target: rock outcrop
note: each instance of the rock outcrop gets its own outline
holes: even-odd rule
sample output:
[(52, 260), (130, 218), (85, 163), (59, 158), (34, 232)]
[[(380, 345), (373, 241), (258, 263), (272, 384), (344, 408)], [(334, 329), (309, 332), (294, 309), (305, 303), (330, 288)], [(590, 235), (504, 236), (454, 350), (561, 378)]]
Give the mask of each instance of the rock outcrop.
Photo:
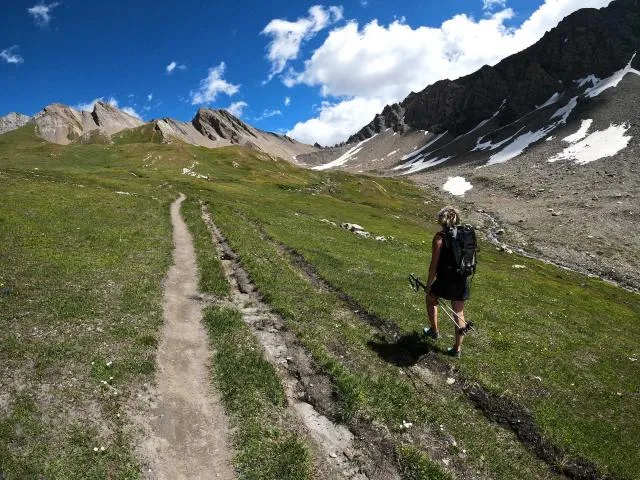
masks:
[(46, 107), (34, 116), (32, 120), (37, 126), (38, 135), (49, 142), (61, 144), (68, 144), (81, 138), (90, 132), (97, 130), (104, 136), (109, 136), (125, 129), (141, 126), (144, 122), (106, 103), (97, 102), (92, 112), (78, 110), (62, 104), (53, 104)]
[(31, 117), (16, 112), (12, 112), (4, 116), (0, 117), (0, 134), (2, 134), (14, 130), (23, 126), (29, 121)]
[(101, 102), (97, 102), (94, 107), (91, 116), (100, 131), (107, 135), (111, 135), (128, 128), (134, 128), (143, 125), (143, 121), (107, 103)]
[(298, 155), (311, 153), (319, 149), (316, 147), (300, 143), (286, 136), (260, 130), (247, 124), (224, 109), (210, 109), (200, 108), (190, 123), (165, 118), (153, 121), (155, 130), (161, 134), (164, 142), (169, 143), (177, 141), (195, 145), (213, 148), (236, 145), (255, 149), (259, 151), (295, 162)]

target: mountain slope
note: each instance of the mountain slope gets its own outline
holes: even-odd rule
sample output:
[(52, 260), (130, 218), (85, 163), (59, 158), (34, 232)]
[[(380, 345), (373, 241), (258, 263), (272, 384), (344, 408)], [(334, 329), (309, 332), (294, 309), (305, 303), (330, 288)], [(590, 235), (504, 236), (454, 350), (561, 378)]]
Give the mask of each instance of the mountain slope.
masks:
[(439, 82), (386, 109), (343, 146), (298, 158), (318, 171), (337, 168), (352, 172), (370, 172), (381, 175), (410, 177), (416, 183), (452, 193), (452, 201), (468, 209), (464, 217), (475, 224), (497, 221), (492, 230), (505, 232), (494, 239), (502, 248), (539, 255), (566, 266), (609, 278), (640, 290), (640, 185), (637, 181), (640, 166), (640, 0), (617, 0), (602, 10), (586, 9), (572, 14), (529, 49), (459, 80)]
[(164, 143), (181, 142), (192, 145), (214, 148), (236, 145), (247, 147), (297, 163), (296, 156), (319, 151), (318, 147), (300, 143), (287, 136), (261, 130), (247, 124), (224, 109), (199, 109), (191, 122), (183, 122), (169, 118), (156, 119), (146, 123), (107, 103), (97, 101), (92, 112), (80, 111), (62, 104), (53, 104), (46, 107), (32, 118), (23, 115), (12, 113), (0, 118), (0, 134), (16, 129), (29, 122), (35, 124), (37, 133), (42, 138), (50, 142), (64, 145), (72, 143)]
[[(428, 148), (445, 146), (454, 147), (435, 155), (419, 157), (430, 167), (436, 162), (473, 151), (475, 142), (451, 142), (471, 133), (487, 135), (495, 131), (500, 141), (505, 140), (498, 132), (512, 132), (507, 128), (515, 122), (526, 131), (536, 132), (544, 121), (539, 118), (539, 106), (549, 107), (541, 114), (555, 114), (552, 104), (570, 110), (547, 120), (546, 125), (565, 124), (575, 107), (573, 97), (581, 104), (588, 102), (609, 87), (615, 86), (625, 74), (635, 73), (640, 66), (640, 57), (634, 56), (640, 49), (640, 0), (616, 0), (608, 8), (579, 10), (565, 19), (533, 46), (500, 62), (494, 67), (484, 66), (479, 71), (454, 81), (442, 80), (417, 93), (410, 94), (403, 102), (388, 106), (367, 125), (349, 139), (347, 144), (352, 145), (380, 135), (358, 157), (361, 170), (386, 169), (402, 160), (413, 159), (408, 154), (429, 144)], [(384, 134), (390, 130), (401, 135), (422, 132), (425, 136), (387, 148), (388, 140)], [(300, 159), (311, 165), (326, 163), (326, 151), (324, 158), (304, 157)], [(374, 164), (374, 158), (389, 154), (389, 161)], [(488, 155), (475, 156), (471, 159), (488, 160), (495, 153), (497, 147)], [(519, 141), (529, 146), (545, 136), (539, 135), (531, 142)], [(336, 152), (336, 157), (345, 152), (343, 147)], [(509, 141), (499, 146), (509, 147)], [(556, 122), (557, 117), (565, 122)]]
[(0, 116), (0, 134), (2, 134), (19, 128), (24, 125), (30, 120), (29, 116), (14, 112), (12, 112), (4, 116)]
[(80, 111), (68, 106), (60, 104), (53, 104), (46, 107), (34, 116), (32, 120), (37, 127), (38, 135), (49, 142), (61, 144), (68, 144), (96, 131), (107, 137), (124, 129), (137, 127), (143, 124), (144, 122), (104, 102), (96, 102), (92, 112)]
[(200, 109), (190, 123), (177, 121), (169, 118), (165, 118), (153, 121), (155, 128), (162, 136), (165, 142), (180, 141), (188, 144), (214, 148), (235, 145), (251, 148), (295, 162), (298, 155), (311, 153), (317, 151), (316, 147), (300, 143), (286, 136), (260, 130), (247, 124), (224, 109)]

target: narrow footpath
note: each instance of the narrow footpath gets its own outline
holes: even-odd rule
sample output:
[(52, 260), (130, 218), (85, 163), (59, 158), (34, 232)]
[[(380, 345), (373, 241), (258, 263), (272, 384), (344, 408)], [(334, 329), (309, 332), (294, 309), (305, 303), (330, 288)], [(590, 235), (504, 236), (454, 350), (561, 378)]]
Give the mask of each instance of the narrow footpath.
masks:
[(143, 477), (154, 480), (201, 479), (235, 479), (231, 461), (233, 456), (227, 443), (228, 433), (228, 423), (220, 399), (211, 382), (210, 365), (211, 358), (207, 334), (202, 324), (202, 302), (198, 302), (196, 258), (192, 238), (180, 213), (180, 207), (186, 197), (182, 194), (170, 207), (174, 243), (173, 266), (169, 269), (164, 288), (164, 324), (157, 353), (156, 398), (152, 405), (147, 434), (141, 445), (143, 455), (148, 465)]

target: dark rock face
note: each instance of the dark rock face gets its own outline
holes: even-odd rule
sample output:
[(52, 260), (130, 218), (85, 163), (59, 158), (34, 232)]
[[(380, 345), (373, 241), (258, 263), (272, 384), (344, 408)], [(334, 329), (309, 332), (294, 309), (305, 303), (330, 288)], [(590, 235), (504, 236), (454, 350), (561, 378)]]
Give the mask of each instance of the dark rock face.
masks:
[(212, 140), (224, 139), (234, 144), (241, 144), (241, 135), (247, 135), (251, 137), (256, 137), (255, 132), (246, 124), (225, 110), (199, 109), (196, 115), (192, 121), (193, 126), (203, 135)]
[[(570, 89), (574, 80), (593, 74), (601, 78), (607, 77), (627, 64), (635, 52), (640, 52), (640, 0), (616, 0), (604, 9), (582, 9), (569, 16), (531, 47), (502, 61), (493, 67), (485, 66), (472, 74), (454, 81), (442, 80), (417, 93), (412, 93), (401, 103), (388, 106), (365, 127), (348, 139), (347, 143), (361, 141), (389, 126), (401, 134), (409, 127), (439, 133), (446, 131), (454, 135), (465, 133), (495, 113), (505, 101), (498, 119), (500, 125), (505, 125), (533, 110), (555, 93)], [(640, 67), (640, 54), (633, 63), (634, 68)]]

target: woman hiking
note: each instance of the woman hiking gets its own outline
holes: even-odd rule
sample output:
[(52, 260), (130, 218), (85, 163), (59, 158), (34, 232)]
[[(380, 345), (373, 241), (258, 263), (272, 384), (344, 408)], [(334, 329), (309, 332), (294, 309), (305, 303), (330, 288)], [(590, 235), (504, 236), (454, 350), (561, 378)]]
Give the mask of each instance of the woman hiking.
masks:
[(443, 229), (435, 235), (432, 242), (432, 254), (426, 287), (426, 305), (430, 327), (424, 329), (424, 336), (435, 340), (439, 338), (437, 305), (441, 299), (450, 300), (454, 316), (454, 320), (457, 326), (454, 346), (447, 350), (447, 354), (454, 357), (460, 357), (460, 353), (466, 325), (464, 318), (464, 303), (470, 296), (468, 277), (460, 274), (451, 268), (454, 263), (452, 247), (445, 242), (448, 231), (460, 225), (461, 221), (459, 212), (454, 207), (446, 206), (437, 213), (437, 220)]

